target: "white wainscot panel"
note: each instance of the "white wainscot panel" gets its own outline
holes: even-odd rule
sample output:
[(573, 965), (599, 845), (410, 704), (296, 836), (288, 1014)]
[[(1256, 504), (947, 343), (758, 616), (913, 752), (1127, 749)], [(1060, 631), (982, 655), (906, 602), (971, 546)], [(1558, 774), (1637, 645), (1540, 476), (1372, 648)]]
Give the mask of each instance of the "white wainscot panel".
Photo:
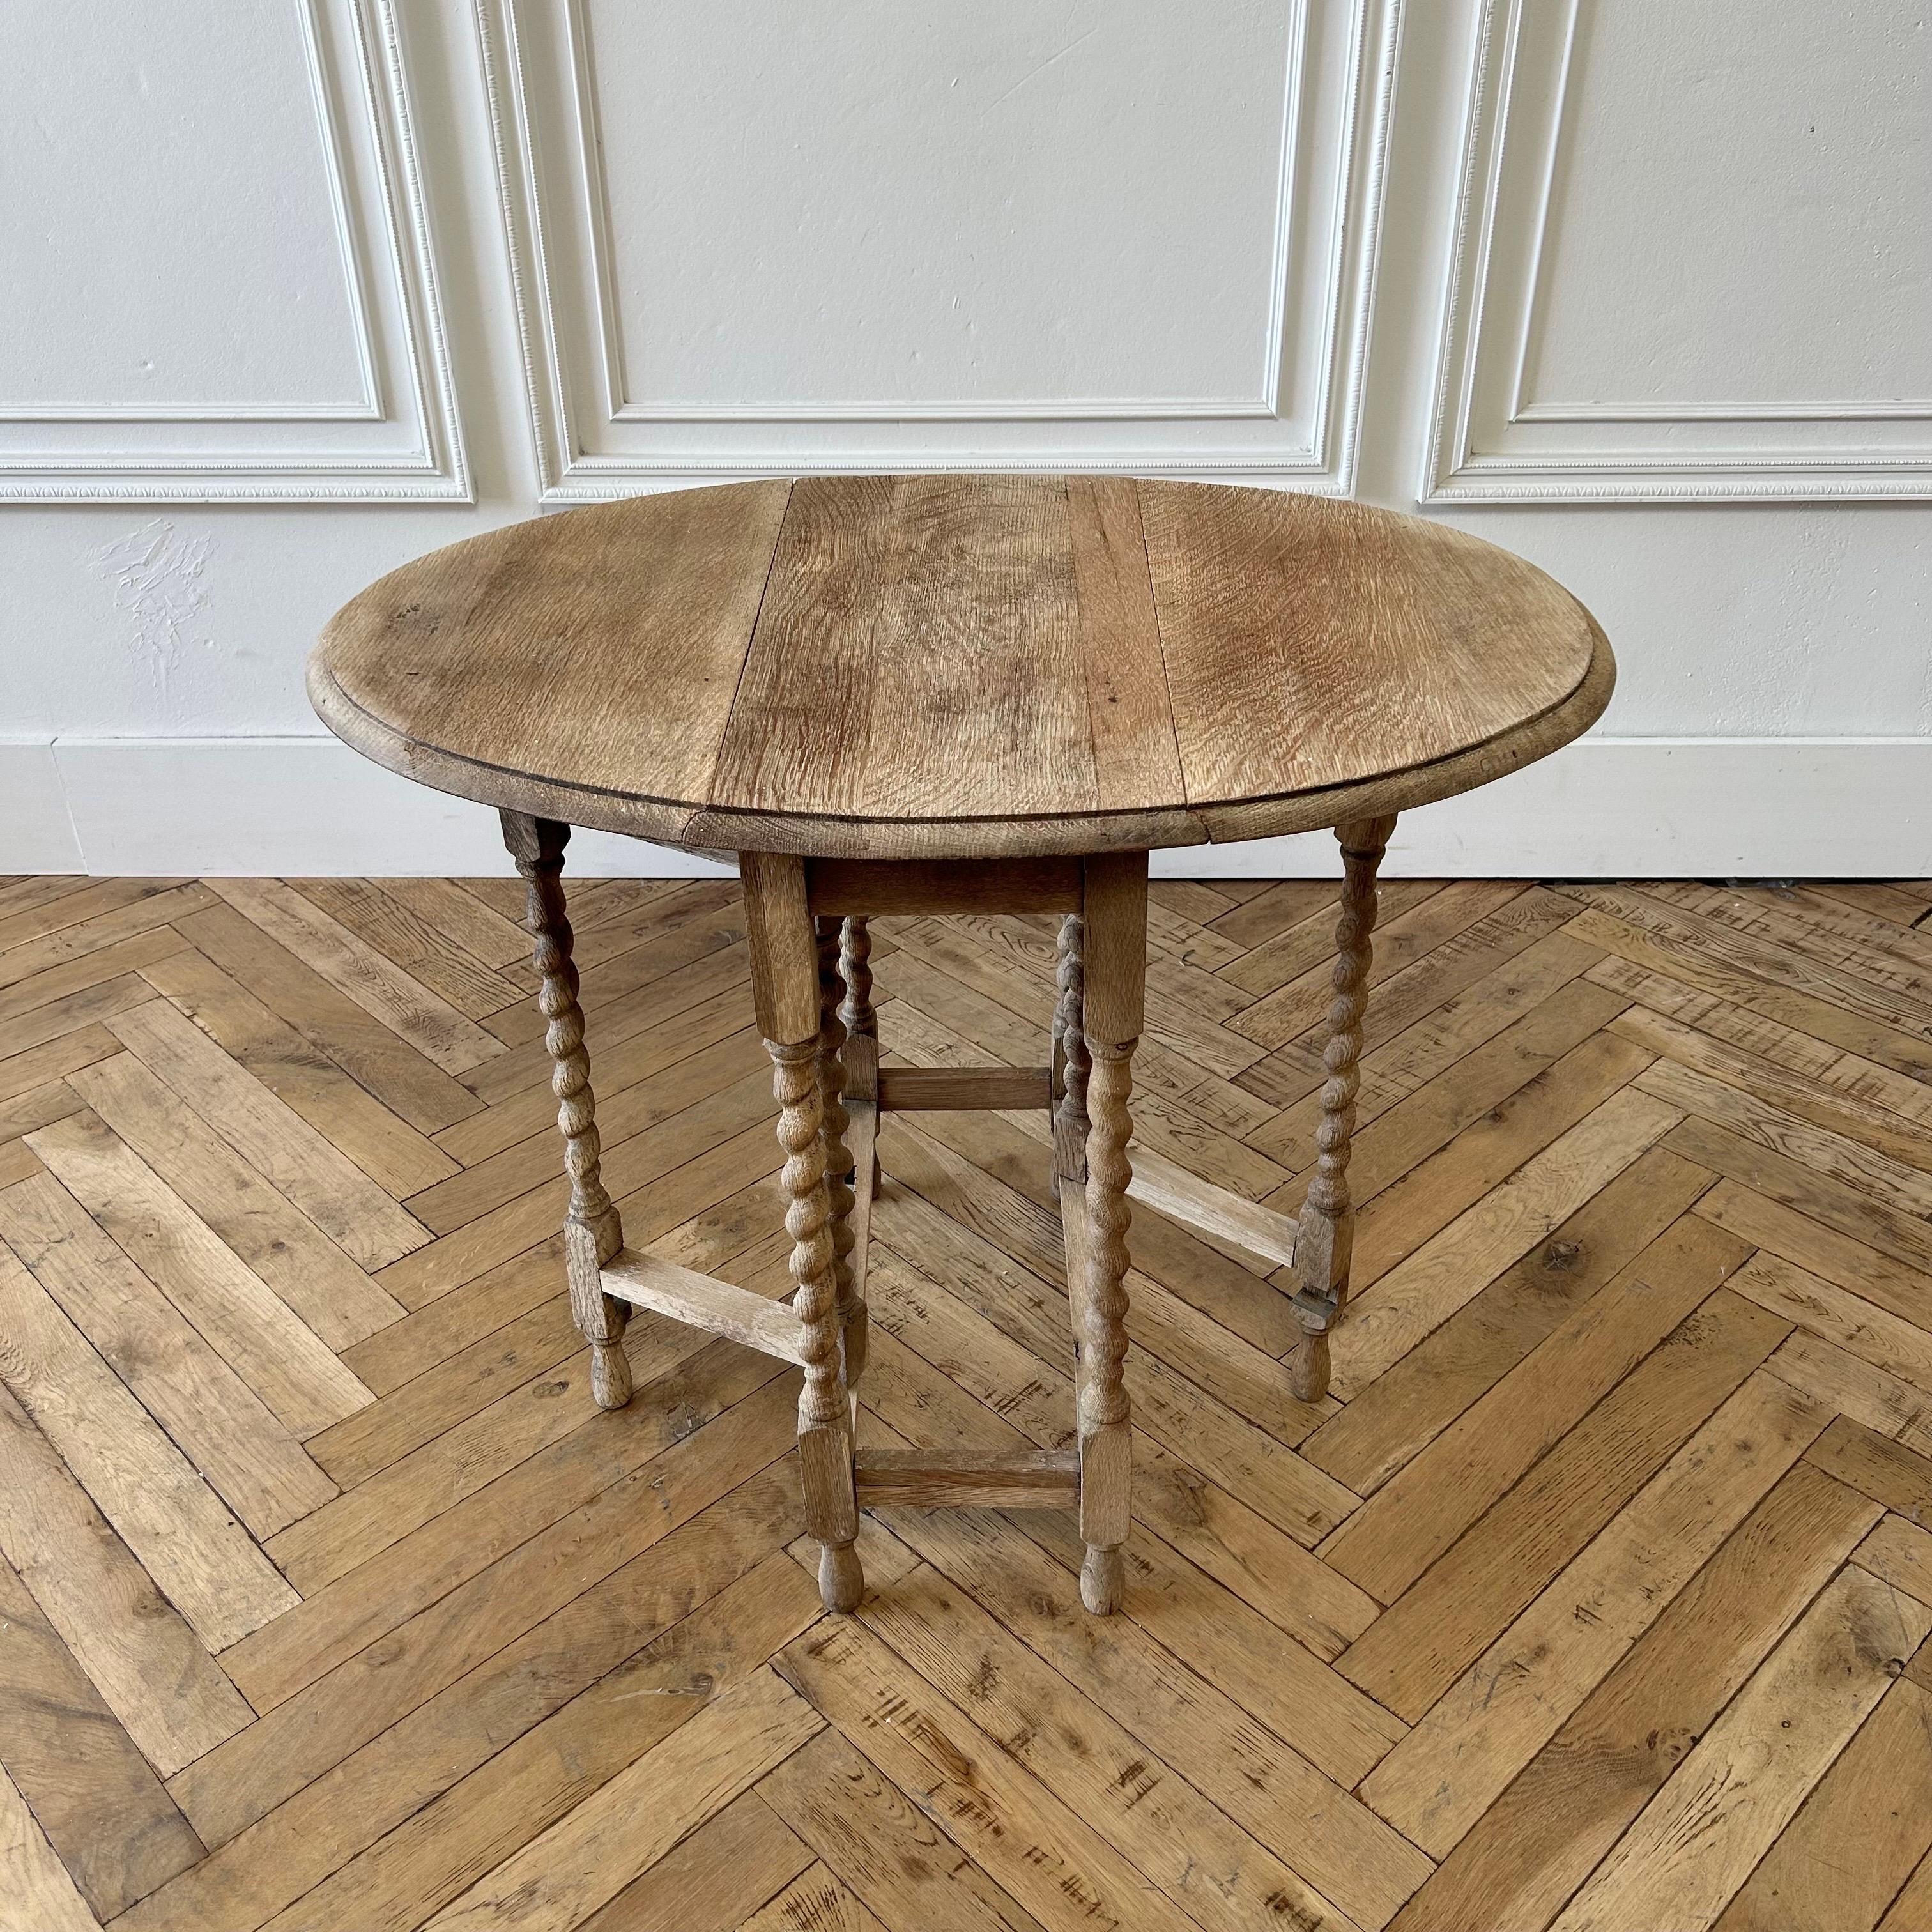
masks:
[(546, 501), (622, 495), (670, 473), (787, 474), (807, 469), (1068, 468), (1277, 476), (1316, 489), (1351, 487), (1398, 0), (1078, 0), (1051, 9), (1023, 0), (940, 8), (893, 0), (477, 0)]
[(1432, 501), (1922, 498), (1932, 490), (1932, 40), (1919, 0), (1862, 0), (1857, 7), (1768, 6), (1745, 0), (1486, 0), (1425, 494)]
[[(1932, 874), (1932, 820), (1897, 803), (1932, 794), (1932, 739), (1622, 740), (1588, 736), (1545, 760), (1471, 793), (1402, 815), (1384, 871), (1390, 878), (1923, 878)], [(332, 737), (0, 740), (0, 873), (47, 871), (154, 875), (494, 875), (509, 871), (494, 811), (413, 783), (364, 760)], [(1324, 833), (1156, 851), (1152, 865), (1158, 877), (1334, 878), (1340, 872), (1334, 837)], [(720, 869), (697, 856), (612, 834), (580, 831), (570, 844), (566, 878), (684, 876)]]
[(0, 20), (0, 497), (18, 501), (469, 499), (391, 0), (260, 0), (214, 8), (199, 0), (90, 0), (88, 6), (10, 6)]

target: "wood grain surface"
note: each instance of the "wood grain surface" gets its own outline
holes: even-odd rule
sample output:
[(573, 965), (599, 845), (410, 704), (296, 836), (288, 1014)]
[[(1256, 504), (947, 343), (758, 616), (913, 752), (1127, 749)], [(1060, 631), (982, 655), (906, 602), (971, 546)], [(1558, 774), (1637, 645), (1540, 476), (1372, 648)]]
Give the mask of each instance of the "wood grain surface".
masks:
[(692, 846), (865, 859), (1011, 856), (1150, 848), (1267, 836), (1385, 813), (1469, 788), (1569, 741), (1600, 714), (1615, 676), (1603, 634), (1576, 599), (1523, 560), (1460, 532), (1360, 504), (1268, 490), (1114, 478), (963, 476), (814, 478), (670, 493), (578, 510), (468, 540), (394, 572), (338, 614), (310, 662), (310, 695), (330, 728), (376, 760), (445, 790), (520, 812)]
[[(788, 860), (766, 866), (791, 992), (773, 1023), (800, 1052), (778, 1094), (754, 1018), (740, 895), (730, 881), (598, 881), (567, 890), (605, 1185), (662, 1296), (624, 1328), (630, 1405), (598, 1407), (557, 1232), (569, 1196), (518, 880), (0, 884), (0, 1095), (41, 1096), (0, 1124), (0, 1932), (386, 1932), (516, 1925), (555, 1932), (1085, 1932), (1106, 1923), (1162, 1932), (1909, 1932), (1932, 1921), (1932, 881), (1882, 892), (1404, 880), (1383, 886), (1353, 1095), (1357, 1287), (1320, 1401), (1292, 1396), (1293, 1270), (1273, 1264), (1320, 1166), (1340, 881), (1147, 882), (1143, 1006), (1114, 921), (1076, 946), (1046, 875), (1033, 909), (880, 915), (864, 934), (869, 1007), (890, 1091), (996, 1082), (1010, 1109), (899, 1112), (839, 1095), (870, 1262), (856, 1485), (865, 1596), (849, 1618), (824, 1612), (796, 1442), (800, 1370), (733, 1336), (787, 1310), (800, 1192), (772, 1120), (810, 1093), (838, 920)], [(1134, 1035), (1126, 1349), (1098, 1371), (1130, 1400), (1133, 1475), (1114, 1617), (1082, 1609), (1076, 1353), (1061, 1208), (1086, 1204), (1038, 1092), (1076, 962), (1106, 1047)], [(1072, 1214), (1076, 1288), (1114, 1220)], [(1203, 1181), (1235, 1190), (1222, 1220), (1189, 1226)], [(716, 1334), (659, 1312), (706, 1298)], [(420, 979), (435, 934), (461, 969)]]

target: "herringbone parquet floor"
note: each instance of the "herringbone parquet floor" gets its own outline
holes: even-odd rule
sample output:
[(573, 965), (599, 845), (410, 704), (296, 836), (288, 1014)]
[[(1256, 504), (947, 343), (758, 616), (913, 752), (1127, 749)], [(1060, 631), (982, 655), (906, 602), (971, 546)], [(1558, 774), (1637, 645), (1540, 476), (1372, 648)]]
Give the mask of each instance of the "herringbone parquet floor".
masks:
[[(865, 1532), (872, 1595), (856, 1620), (826, 1619), (800, 1556), (790, 1370), (646, 1316), (629, 1329), (636, 1400), (596, 1412), (561, 1291), (558, 1152), (515, 883), (30, 880), (0, 884), (0, 1915), (7, 1932), (407, 1932), (407, 1928), (998, 1928), (1358, 1927), (1364, 1932), (1921, 1928), (1932, 1917), (1932, 884), (1762, 890), (1393, 882), (1384, 889), (1353, 1177), (1364, 1208), (1333, 1398), (1297, 1406), (1279, 1364), (1294, 1334), (1276, 1285), (1137, 1208), (1130, 1386), (1139, 1458), (1126, 1616), (1100, 1623), (1078, 1609), (1072, 1524), (1053, 1516), (888, 1513)], [(606, 1161), (630, 1240), (774, 1294), (785, 1284), (767, 1063), (753, 1031), (734, 885), (592, 882), (574, 896)], [(1066, 1438), (1071, 1358), (1042, 1119), (940, 1114), (886, 1124), (862, 1439), (996, 1447)], [(1294, 1208), (1310, 1167), (1334, 893), (1322, 885), (1158, 885), (1136, 1118), (1145, 1144), (1246, 1196)], [(1046, 921), (880, 920), (874, 956), (886, 1047), (915, 1064), (1039, 1063), (1053, 964)]]

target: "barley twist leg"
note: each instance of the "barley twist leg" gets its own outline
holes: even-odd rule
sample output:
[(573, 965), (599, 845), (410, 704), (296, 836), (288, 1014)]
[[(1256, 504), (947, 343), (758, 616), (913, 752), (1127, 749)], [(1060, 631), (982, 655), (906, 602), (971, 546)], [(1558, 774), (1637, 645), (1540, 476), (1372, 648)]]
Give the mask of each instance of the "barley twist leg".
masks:
[(854, 1160), (845, 1139), (850, 1121), (843, 1100), (848, 1076), (844, 1052), (849, 1039), (844, 1013), (848, 984), (843, 975), (842, 922), (837, 917), (820, 917), (816, 922), (820, 1012), (817, 1064), (838, 1321), (843, 1352), (844, 1378), (848, 1394), (855, 1388), (864, 1363), (866, 1337), (865, 1311), (856, 1282), (852, 1258), (856, 1240), (852, 1219), (854, 1204)]
[(1087, 1546), (1082, 1574), (1082, 1596), (1089, 1611), (1105, 1615), (1119, 1609), (1124, 1586), (1121, 1549), (1128, 1532), (1131, 1444), (1129, 1399), (1124, 1382), (1130, 1210), (1126, 1192), (1132, 1174), (1126, 1150), (1131, 1130), (1128, 1106), (1134, 1040), (1120, 1044), (1089, 1042), (1092, 1071), (1087, 1096), (1092, 1117), (1085, 1144), (1087, 1228), (1084, 1290), (1077, 1304), (1078, 1438), (1082, 1465), (1081, 1534)]
[(1083, 1184), (1087, 1174), (1085, 1143), (1088, 1127), (1088, 1101), (1090, 1058), (1083, 1030), (1084, 924), (1078, 914), (1070, 914), (1063, 920), (1058, 940), (1056, 976), (1057, 998), (1052, 1027), (1054, 1106), (1052, 1120), (1055, 1192), (1062, 1178)]
[(817, 1040), (792, 1045), (767, 1040), (765, 1044), (774, 1064), (774, 1090), (781, 1107), (777, 1135), (786, 1155), (782, 1182), (789, 1200), (785, 1225), (794, 1244), (790, 1269), (796, 1286), (792, 1306), (800, 1324), (805, 1378), (799, 1402), (799, 1435), (808, 1528), (822, 1545), (819, 1576), (821, 1598), (829, 1609), (847, 1612), (856, 1609), (863, 1589), (862, 1573), (854, 1546), (858, 1526), (852, 1469), (849, 1402), (843, 1381), (831, 1209), (826, 1183)]
[(1347, 1175), (1360, 1081), (1358, 1064), (1378, 903), (1376, 878), (1396, 820), (1391, 816), (1354, 822), (1336, 828), (1346, 867), (1323, 1064), (1328, 1075), (1321, 1094), (1322, 1118), (1316, 1131), (1317, 1162), (1295, 1242), (1295, 1270), (1299, 1285), (1292, 1306), (1305, 1336), (1294, 1357), (1290, 1387), (1296, 1399), (1318, 1402), (1328, 1392), (1330, 1372), (1329, 1334), (1340, 1318), (1347, 1296), (1354, 1222)]
[(854, 1094), (870, 1096), (876, 1084), (878, 1022), (872, 1002), (873, 976), (868, 964), (872, 946), (868, 920), (863, 916), (848, 916), (840, 928), (840, 971), (845, 992), (838, 1012), (847, 1031), (848, 1089)]
[(622, 1246), (620, 1218), (601, 1180), (600, 1149), (572, 943), (560, 874), (569, 826), (506, 811), (500, 814), (506, 845), (527, 886), (526, 923), (534, 939), (534, 963), (542, 978), (538, 1006), (546, 1020), (545, 1046), (554, 1064), (552, 1088), (557, 1100), (571, 1195), (564, 1230), (566, 1268), (575, 1324), (591, 1346), (591, 1389), (597, 1405), (607, 1409), (624, 1406), (632, 1393), (632, 1372), (621, 1342), (628, 1310), (602, 1292), (601, 1270)]

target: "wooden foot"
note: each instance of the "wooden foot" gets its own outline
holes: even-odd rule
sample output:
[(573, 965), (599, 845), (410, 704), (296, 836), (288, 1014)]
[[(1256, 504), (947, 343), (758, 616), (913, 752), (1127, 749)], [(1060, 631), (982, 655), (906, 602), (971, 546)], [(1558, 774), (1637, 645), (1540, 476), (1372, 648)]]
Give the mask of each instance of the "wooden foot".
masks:
[(827, 1545), (822, 1548), (818, 1571), (819, 1588), (824, 1607), (836, 1613), (850, 1614), (857, 1610), (865, 1593), (862, 1567), (855, 1547), (850, 1544), (842, 1546)]
[(572, 944), (560, 875), (569, 826), (505, 810), (500, 816), (506, 846), (527, 885), (526, 923), (534, 939), (534, 963), (542, 977), (538, 1005), (547, 1021), (545, 1045), (554, 1066), (552, 1078), (572, 1193), (565, 1226), (566, 1258), (574, 1320), (592, 1348), (591, 1384), (594, 1401), (605, 1409), (622, 1407), (633, 1393), (630, 1367), (621, 1342), (628, 1311), (602, 1292), (601, 1270), (624, 1245), (619, 1214), (600, 1180), (600, 1150)]
[(1084, 1607), (1094, 1616), (1108, 1616), (1117, 1612), (1122, 1608), (1124, 1594), (1124, 1563), (1120, 1548), (1090, 1546), (1086, 1550), (1081, 1572), (1081, 1596)]
[(1321, 1094), (1322, 1118), (1316, 1132), (1317, 1163), (1295, 1238), (1294, 1264), (1298, 1286), (1292, 1305), (1304, 1335), (1291, 1367), (1291, 1391), (1298, 1401), (1318, 1402), (1327, 1394), (1330, 1374), (1330, 1336), (1346, 1301), (1355, 1216), (1346, 1180), (1359, 1084), (1358, 1061), (1377, 910), (1376, 874), (1396, 820), (1390, 816), (1344, 824), (1336, 829), (1346, 867), (1324, 1060), (1327, 1078)]
[(1290, 1394), (1296, 1401), (1308, 1403), (1319, 1402), (1328, 1393), (1330, 1374), (1330, 1353), (1327, 1333), (1310, 1330), (1304, 1320), (1304, 1338), (1290, 1358)]

